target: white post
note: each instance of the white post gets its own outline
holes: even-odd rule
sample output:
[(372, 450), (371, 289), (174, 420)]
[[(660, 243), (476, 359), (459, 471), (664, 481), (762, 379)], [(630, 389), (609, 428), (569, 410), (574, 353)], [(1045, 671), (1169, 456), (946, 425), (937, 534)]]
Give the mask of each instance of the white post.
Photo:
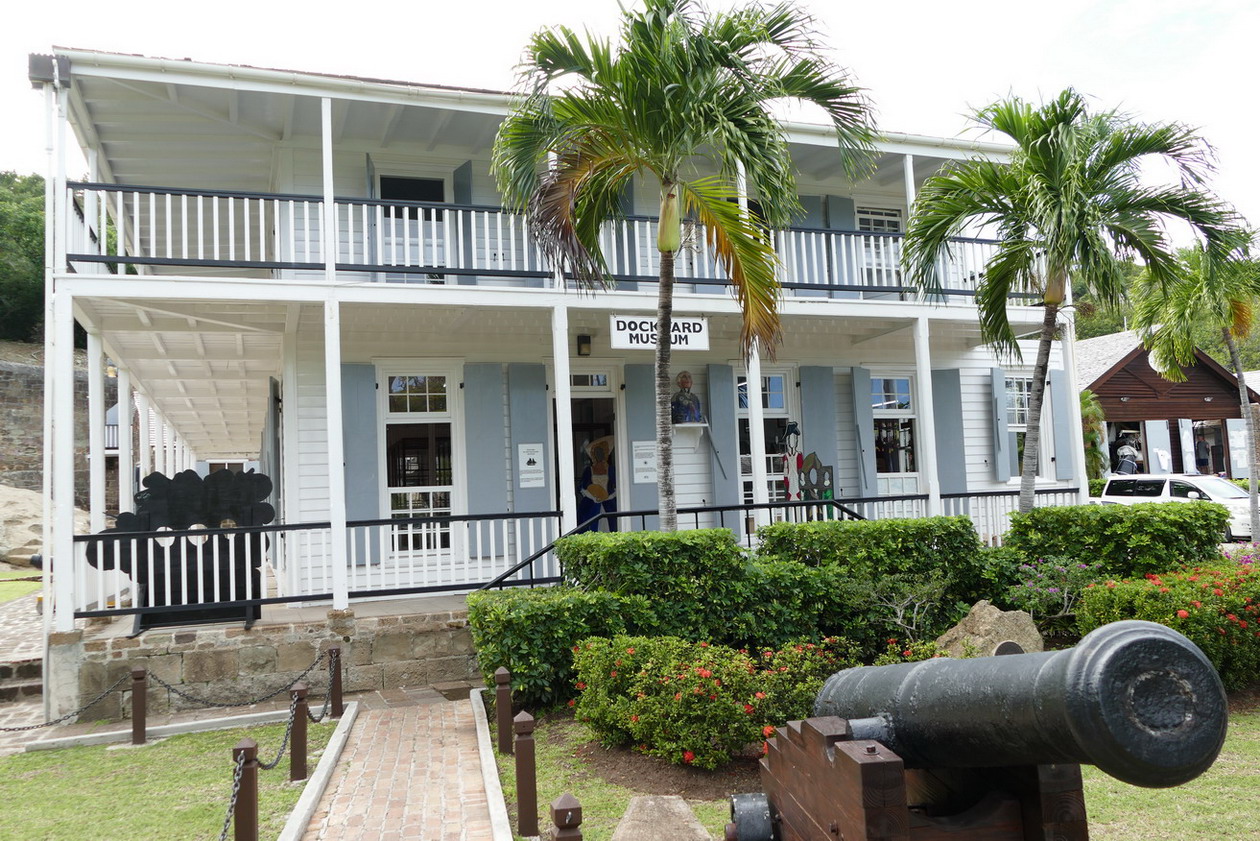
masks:
[[(753, 503), (764, 504), (769, 502), (768, 478), (766, 468), (766, 452), (762, 382), (759, 349), (755, 344), (746, 362), (748, 415), (753, 488)], [(767, 523), (771, 520), (768, 510), (758, 510), (755, 514), (755, 521), (758, 526)]]
[(55, 358), (47, 365), (46, 386), (53, 391), (53, 480), (54, 530), (52, 556), (45, 559), (46, 570), (50, 563), (56, 566), (53, 577), (54, 599), (54, 631), (74, 631), (75, 565), (73, 540), (75, 496), (74, 373), (73, 344), (74, 320), (71, 295), (66, 292), (56, 292), (53, 303), (54, 316), (52, 325), (45, 328), (55, 331)]
[(331, 553), (333, 596), (333, 608), (338, 611), (348, 609), (347, 541), (344, 455), (339, 303), (333, 299), (324, 303), (325, 374), (329, 501), (329, 518), (331, 526)]
[(574, 474), (572, 419), (569, 325), (567, 309), (565, 303), (557, 303), (552, 310), (553, 332), (553, 366), (555, 382), (555, 412), (557, 459), (559, 466), (557, 480), (560, 490), (561, 532), (566, 533), (577, 526), (576, 497), (572, 490), (576, 485), (577, 478)]
[[(1073, 472), (1079, 485), (1078, 496), (1078, 504), (1089, 504), (1089, 483), (1087, 478), (1083, 439), (1083, 427), (1080, 402), (1080, 390), (1075, 353), (1075, 310), (1071, 306), (1071, 294), (1069, 289), (1068, 306), (1060, 310), (1064, 326), (1061, 343), (1067, 386), (1069, 425), (1070, 429), (1069, 434), (1073, 451), (1072, 456)], [(1060, 459), (1063, 454), (1056, 454)]]
[(914, 156), (906, 153), (903, 157), (903, 168), (904, 186), (906, 197), (906, 210), (907, 214), (906, 219), (908, 221), (913, 211), (913, 207), (916, 197), (916, 187), (914, 175)]
[[(42, 596), (45, 607), (43, 618), (43, 642), (42, 671), (45, 686), (49, 686), (49, 669), (48, 634), (52, 630), (53, 600), (50, 558), (53, 552), (53, 429), (53, 362), (56, 357), (53, 307), (55, 236), (56, 224), (45, 224), (44, 292), (44, 332), (45, 362), (43, 403), (42, 512), (41, 552), (45, 560), (42, 575)], [(54, 116), (56, 112), (56, 100), (53, 85), (45, 84), (43, 88), (45, 103), (46, 136), (45, 143), (46, 158), (44, 215), (46, 220), (55, 219), (55, 143)], [(50, 713), (51, 691), (44, 691), (43, 696), (45, 720), (53, 717)]]
[(138, 423), (138, 437), (140, 477), (141, 481), (153, 472), (152, 415), (149, 399), (147, 395), (137, 392), (136, 396)]
[(106, 486), (104, 445), (104, 431), (105, 409), (103, 404), (104, 378), (104, 362), (100, 335), (94, 331), (89, 331), (87, 335), (88, 387), (88, 447), (90, 531), (96, 534), (105, 528)]
[(167, 419), (163, 418), (163, 440), (164, 446), (163, 461), (164, 473), (171, 478), (180, 471), (176, 457), (176, 431)]
[(118, 513), (132, 510), (135, 490), (134, 479), (133, 422), (134, 408), (130, 373), (128, 369), (119, 367), (117, 378), (118, 407), (117, 420), (118, 444)]
[(943, 513), (938, 474), (934, 411), (934, 397), (932, 385), (929, 340), (929, 323), (926, 317), (920, 316), (914, 322), (914, 346), (917, 387), (917, 394), (911, 398), (918, 400), (916, 413), (918, 428), (916, 432), (919, 462), (916, 466), (920, 477), (920, 494), (926, 490), (928, 497), (927, 510), (928, 516), (939, 516)]

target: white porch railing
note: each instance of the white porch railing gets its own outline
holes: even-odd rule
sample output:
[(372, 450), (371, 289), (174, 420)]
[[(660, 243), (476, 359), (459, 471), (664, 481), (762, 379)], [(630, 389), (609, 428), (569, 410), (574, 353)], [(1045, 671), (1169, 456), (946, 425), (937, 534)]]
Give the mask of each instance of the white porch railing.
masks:
[[(1019, 491), (996, 491), (970, 494), (956, 494), (942, 495), (943, 513), (948, 516), (969, 515), (982, 542), (988, 545), (1001, 546), (1010, 527), (1010, 518), (1019, 508)], [(1035, 507), (1053, 507), (1079, 504), (1079, 488), (1055, 488), (1036, 490)]]
[[(130, 265), (143, 272), (180, 271), (263, 277), (276, 275), (318, 281), (324, 277), (324, 202), (320, 197), (71, 183), (69, 196), (83, 208), (84, 221), (65, 225), (68, 260), (78, 266), (95, 263), (117, 267)], [(335, 201), (335, 262), (339, 273), (363, 272), (367, 281), (549, 287), (554, 273), (532, 241), (525, 218), (498, 208), (341, 198)], [(780, 257), (782, 282), (788, 295), (903, 299), (919, 297), (901, 275), (902, 235), (795, 228), (774, 233), (774, 246)], [(609, 271), (620, 283), (653, 282), (658, 277), (657, 220), (645, 217), (610, 219), (599, 237)], [(687, 222), (675, 269), (681, 292), (722, 292), (728, 279), (707, 244), (704, 226)], [(945, 295), (971, 295), (997, 245), (989, 241), (958, 239), (938, 264), (938, 280)]]

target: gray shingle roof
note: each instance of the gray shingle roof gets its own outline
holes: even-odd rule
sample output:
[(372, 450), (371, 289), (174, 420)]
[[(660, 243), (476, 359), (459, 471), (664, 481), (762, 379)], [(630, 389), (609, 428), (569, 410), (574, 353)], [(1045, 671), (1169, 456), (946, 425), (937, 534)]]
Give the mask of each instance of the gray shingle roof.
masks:
[(1079, 341), (1075, 344), (1078, 379), (1078, 384), (1081, 389), (1088, 389), (1118, 362), (1136, 348), (1141, 343), (1137, 331), (1130, 330)]

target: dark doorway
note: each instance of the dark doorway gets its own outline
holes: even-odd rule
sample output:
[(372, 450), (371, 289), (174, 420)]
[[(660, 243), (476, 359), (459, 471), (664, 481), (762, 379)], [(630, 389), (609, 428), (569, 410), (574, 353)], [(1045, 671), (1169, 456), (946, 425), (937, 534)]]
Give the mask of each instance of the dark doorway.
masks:
[[(615, 428), (615, 400), (611, 397), (581, 397), (572, 399), (572, 427), (573, 451), (570, 455), (577, 482), (572, 491), (577, 497), (577, 519), (580, 526), (601, 514), (614, 512), (618, 509)], [(614, 519), (606, 518), (590, 524), (584, 531), (617, 531), (617, 524)]]

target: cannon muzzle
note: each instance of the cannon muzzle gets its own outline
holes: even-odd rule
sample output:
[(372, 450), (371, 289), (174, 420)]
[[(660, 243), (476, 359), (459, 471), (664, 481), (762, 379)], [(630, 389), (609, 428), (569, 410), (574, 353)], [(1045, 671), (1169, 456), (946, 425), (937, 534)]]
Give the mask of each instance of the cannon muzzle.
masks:
[(1123, 620), (1094, 630), (1070, 650), (959, 660), (945, 659), (843, 670), (830, 677), (817, 697), (814, 715), (847, 718), (855, 739), (876, 739), (900, 756), (908, 768), (976, 768), (1069, 763), (1092, 764), (1123, 782), (1149, 787), (1169, 787), (1189, 781), (1208, 769), (1220, 751), (1226, 733), (1227, 709), (1223, 686), (1213, 666), (1196, 646), (1179, 633), (1156, 623)]

